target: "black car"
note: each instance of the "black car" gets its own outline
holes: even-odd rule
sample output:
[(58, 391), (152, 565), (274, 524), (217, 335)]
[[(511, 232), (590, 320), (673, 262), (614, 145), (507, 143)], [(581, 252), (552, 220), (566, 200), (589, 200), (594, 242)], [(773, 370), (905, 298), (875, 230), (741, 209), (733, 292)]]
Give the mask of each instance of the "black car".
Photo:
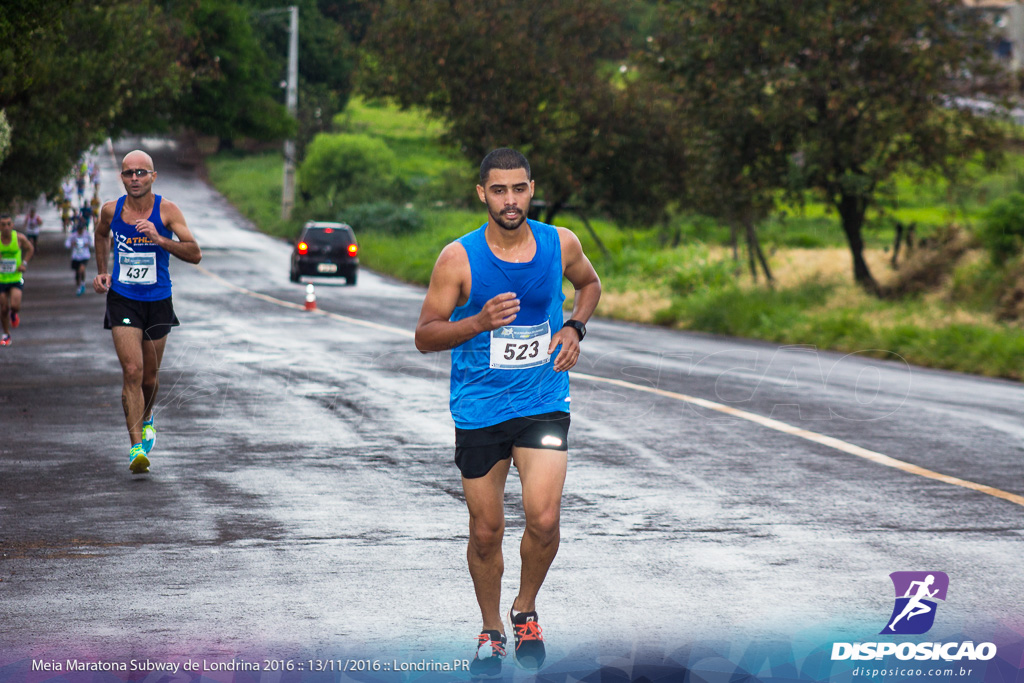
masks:
[(352, 228), (344, 223), (324, 222), (308, 222), (303, 228), (291, 255), (290, 278), (291, 282), (299, 282), (302, 276), (345, 276), (347, 285), (355, 285), (357, 281), (358, 267), (358, 246)]

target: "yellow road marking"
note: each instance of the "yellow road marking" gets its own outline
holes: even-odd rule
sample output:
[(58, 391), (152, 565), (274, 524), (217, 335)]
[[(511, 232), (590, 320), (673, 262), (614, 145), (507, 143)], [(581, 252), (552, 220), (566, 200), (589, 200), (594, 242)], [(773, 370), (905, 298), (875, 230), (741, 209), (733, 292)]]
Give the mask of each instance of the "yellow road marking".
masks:
[(609, 384), (628, 389), (654, 394), (688, 403), (752, 422), (774, 430), (799, 437), (889, 467), (895, 468), (905, 472), (974, 490), (1024, 506), (1024, 497), (992, 487), (936, 472), (841, 440), (804, 429), (773, 419), (707, 400), (683, 394), (612, 379), (572, 371), (572, 377), (592, 382)]
[[(996, 488), (936, 472), (838, 439), (804, 429), (776, 420), (697, 397), (613, 379), (572, 371), (572, 378), (591, 382), (608, 384), (631, 390), (649, 393), (684, 402), (755, 423), (770, 429), (802, 438), (876, 463), (912, 474), (973, 490), (1024, 506), (1024, 497)], [(317, 308), (314, 312), (338, 321), (397, 334), (414, 339), (414, 333), (404, 329), (327, 312)], [(259, 293), (234, 284), (198, 265), (200, 271), (234, 290), (264, 301), (297, 310), (305, 310), (304, 306)]]

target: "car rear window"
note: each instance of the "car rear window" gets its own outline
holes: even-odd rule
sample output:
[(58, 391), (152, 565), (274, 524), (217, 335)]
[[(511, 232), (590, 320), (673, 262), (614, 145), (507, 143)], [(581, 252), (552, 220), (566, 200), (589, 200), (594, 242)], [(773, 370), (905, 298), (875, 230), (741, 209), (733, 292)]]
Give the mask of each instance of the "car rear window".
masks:
[(347, 244), (354, 241), (351, 231), (347, 228), (317, 228), (306, 230), (303, 240), (312, 245), (322, 246), (343, 243)]

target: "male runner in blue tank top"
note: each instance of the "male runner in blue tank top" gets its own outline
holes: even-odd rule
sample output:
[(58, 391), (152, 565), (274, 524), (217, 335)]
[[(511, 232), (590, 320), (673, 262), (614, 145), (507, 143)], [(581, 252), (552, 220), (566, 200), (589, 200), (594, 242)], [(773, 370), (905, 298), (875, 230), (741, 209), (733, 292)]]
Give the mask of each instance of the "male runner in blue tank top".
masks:
[[(155, 440), (152, 411), (158, 387), (158, 372), (170, 328), (179, 324), (172, 307), (169, 254), (194, 265), (201, 260), (201, 250), (188, 228), (181, 210), (173, 203), (153, 193), (152, 186), (157, 176), (151, 156), (137, 149), (123, 158), (121, 176), (127, 194), (102, 206), (95, 230), (95, 250), (98, 272), (93, 282), (95, 292), (108, 294), (104, 328), (112, 330), (113, 342), (123, 373), (122, 403), (130, 439), (129, 469), (136, 474), (148, 471), (150, 451)], [(108, 273), (108, 259), (112, 249), (114, 254), (112, 271)]]
[[(526, 669), (540, 668), (546, 653), (534, 601), (558, 549), (560, 506), (567, 465), (569, 414), (569, 370), (578, 360), (586, 323), (596, 308), (601, 292), (600, 279), (571, 231), (526, 219), (535, 187), (526, 158), (514, 150), (503, 148), (490, 152), (481, 163), (478, 196), (488, 209), (488, 222), (443, 249), (435, 265), (416, 329), (415, 344), (421, 352), (452, 350), (451, 411), (456, 427), (456, 463), (460, 470), (470, 519), (467, 559), (484, 623), (470, 671), (479, 676), (499, 676), (507, 642), (501, 614), (500, 591), (503, 570), (504, 490), (511, 463), (517, 465), (522, 485), (526, 525), (520, 548), (522, 565), (519, 591), (507, 614), (515, 641), (514, 659)], [(563, 322), (563, 276), (575, 287), (573, 310), (568, 322)]]

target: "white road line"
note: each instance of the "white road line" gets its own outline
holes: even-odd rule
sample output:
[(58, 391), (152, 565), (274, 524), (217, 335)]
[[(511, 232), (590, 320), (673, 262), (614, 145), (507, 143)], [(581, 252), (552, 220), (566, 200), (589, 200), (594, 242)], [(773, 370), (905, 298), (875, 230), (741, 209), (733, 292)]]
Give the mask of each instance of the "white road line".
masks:
[(210, 271), (202, 266), (196, 265), (195, 267), (209, 277), (218, 281), (227, 287), (233, 290), (266, 302), (296, 310), (322, 315), (338, 321), (397, 334), (410, 338), (414, 338), (414, 332), (391, 326), (376, 323), (329, 312), (319, 308), (307, 312), (304, 304), (298, 304), (253, 291), (235, 284)]
[[(1024, 506), (1024, 497), (996, 488), (936, 472), (838, 439), (804, 429), (776, 420), (697, 397), (608, 378), (572, 371), (571, 375), (574, 379), (612, 385), (631, 390), (649, 393), (684, 402), (755, 423), (770, 429), (802, 438), (876, 463), (912, 474), (973, 490)], [(305, 310), (304, 306), (259, 293), (234, 284), (200, 266), (196, 266), (201, 272), (234, 290), (264, 301), (297, 310)], [(412, 331), (323, 311), (318, 308), (314, 312), (341, 322), (397, 334), (409, 338), (415, 338)]]

